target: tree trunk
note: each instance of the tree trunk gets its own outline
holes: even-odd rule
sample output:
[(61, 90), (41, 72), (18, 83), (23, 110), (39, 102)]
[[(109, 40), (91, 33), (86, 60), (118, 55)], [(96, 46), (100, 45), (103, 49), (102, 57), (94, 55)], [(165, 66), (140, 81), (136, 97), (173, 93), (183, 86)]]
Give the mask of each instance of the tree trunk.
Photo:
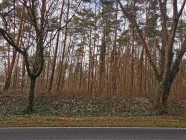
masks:
[[(114, 35), (114, 39), (113, 52), (114, 50), (113, 57), (113, 73), (112, 77), (113, 75), (112, 80), (112, 87), (114, 96), (116, 95), (117, 89), (117, 85), (116, 80), (117, 76), (116, 78), (117, 72), (116, 73), (117, 69), (117, 62), (116, 57), (117, 51), (116, 53), (117, 49), (116, 50), (117, 42), (117, 22), (115, 24)], [(116, 1), (116, 11), (115, 20), (117, 21), (118, 13), (118, 4)]]
[(10, 67), (8, 71), (8, 73), (5, 83), (4, 87), (4, 91), (8, 90), (10, 86), (12, 74), (13, 69), (16, 57), (17, 51), (13, 51), (13, 56), (12, 61)]
[(13, 77), (12, 86), (12, 87), (15, 91), (18, 87), (19, 89), (19, 84), (16, 84), (20, 82), (18, 81), (19, 77), (19, 73), (18, 75), (19, 67), (18, 66), (20, 55), (19, 53), (15, 61), (14, 67), (12, 73), (14, 73)]
[(161, 112), (158, 113), (165, 114), (166, 114), (168, 109), (167, 107), (168, 99), (170, 92), (170, 90), (171, 86), (170, 81), (167, 81), (159, 83), (158, 90), (157, 104), (156, 108)]
[(179, 71), (179, 68), (177, 64), (177, 67), (170, 72), (170, 74), (167, 74), (164, 80), (163, 78), (161, 81), (159, 81), (158, 91), (157, 104), (156, 108), (160, 111), (161, 114), (166, 114), (168, 110), (167, 104), (168, 102), (168, 98), (170, 94), (170, 90), (173, 82), (177, 75)]
[(88, 91), (88, 94), (91, 95), (92, 95), (92, 90), (90, 88), (90, 82), (92, 81), (91, 76), (91, 72), (93, 65), (92, 67), (93, 57), (93, 51), (91, 47), (92, 41), (92, 29), (90, 26), (90, 31), (89, 44), (89, 52), (90, 50), (89, 59), (89, 65), (88, 78), (88, 87), (87, 85), (88, 89), (87, 87)]
[[(9, 89), (12, 75), (13, 67), (14, 69), (14, 64), (16, 59), (17, 51), (16, 49), (13, 49), (13, 54), (12, 61), (10, 66), (10, 68), (8, 64), (9, 70), (8, 68), (8, 73), (4, 88), (5, 91)], [(21, 22), (20, 20), (18, 35), (16, 45), (18, 46), (20, 41), (22, 32), (23, 20), (24, 10), (24, 6), (22, 9), (21, 18)], [(15, 26), (14, 28), (14, 34), (15, 32)], [(15, 4), (14, 2), (14, 6), (15, 8)], [(14, 14), (15, 16), (15, 13)], [(15, 18), (14, 19), (15, 21)]]
[(133, 90), (134, 86), (134, 61), (135, 57), (134, 52), (135, 54), (135, 47), (134, 49), (135, 45), (135, 36), (134, 31), (135, 33), (134, 28), (134, 27), (132, 24), (132, 43), (131, 50), (132, 50), (131, 54), (132, 52), (131, 57), (131, 68), (130, 79), (131, 77), (130, 83), (131, 81), (130, 86), (130, 95), (133, 95), (134, 89)]
[(30, 87), (28, 95), (28, 104), (27, 111), (28, 115), (29, 113), (33, 113), (33, 108), (34, 94), (36, 79), (37, 78), (34, 78), (30, 77)]
[[(49, 92), (50, 93), (52, 89), (53, 83), (54, 74), (56, 66), (57, 53), (58, 53), (59, 42), (60, 32), (57, 33), (56, 44), (54, 54), (53, 62), (52, 65), (52, 69), (50, 78), (48, 90)], [(63, 11), (64, 13), (64, 6), (65, 0), (63, 0), (62, 5), (60, 16), (60, 23), (59, 21), (60, 25), (61, 26)]]
[(21, 90), (23, 91), (25, 83), (24, 84), (25, 71), (25, 63), (23, 58), (22, 63), (22, 72), (21, 85)]
[[(61, 82), (60, 84), (62, 76), (63, 65), (65, 56), (66, 45), (67, 39), (67, 37), (68, 27), (66, 23), (65, 30), (65, 35), (63, 45), (64, 43), (63, 48), (62, 56), (61, 65), (59, 71), (59, 78), (57, 82), (57, 91), (59, 91), (60, 86)], [(68, 4), (66, 16), (67, 22), (69, 18), (70, 1), (68, 0)]]

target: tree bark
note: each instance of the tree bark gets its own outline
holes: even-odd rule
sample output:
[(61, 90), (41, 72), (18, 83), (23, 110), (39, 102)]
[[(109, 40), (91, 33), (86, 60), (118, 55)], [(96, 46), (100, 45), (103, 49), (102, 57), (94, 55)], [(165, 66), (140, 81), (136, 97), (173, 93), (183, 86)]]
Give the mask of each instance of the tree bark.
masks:
[(166, 82), (159, 83), (158, 90), (157, 104), (156, 109), (157, 109), (161, 112), (158, 113), (165, 114), (167, 113), (167, 104), (170, 91), (170, 87), (172, 87), (167, 83), (169, 83), (168, 81)]
[(34, 94), (36, 79), (37, 78), (34, 78), (30, 77), (30, 88), (28, 94), (28, 101), (27, 112), (28, 114), (33, 113), (33, 108)]
[(160, 113), (163, 114), (167, 113), (168, 108), (167, 106), (168, 102), (168, 98), (170, 94), (170, 91), (172, 84), (176, 77), (179, 71), (179, 63), (176, 68), (171, 70), (172, 71), (168, 74), (167, 74), (165, 79), (160, 82), (159, 83), (158, 90), (157, 105), (158, 106), (156, 106), (159, 111), (160, 109)]

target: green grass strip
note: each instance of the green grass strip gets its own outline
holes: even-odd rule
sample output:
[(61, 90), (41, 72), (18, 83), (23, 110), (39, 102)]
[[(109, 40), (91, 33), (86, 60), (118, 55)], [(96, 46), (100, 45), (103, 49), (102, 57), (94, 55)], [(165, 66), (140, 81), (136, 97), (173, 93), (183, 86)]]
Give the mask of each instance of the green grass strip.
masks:
[(29, 116), (25, 117), (18, 117), (0, 118), (0, 127), (186, 127), (186, 117), (171, 117), (167, 116), (151, 117), (104, 117), (52, 117), (32, 116)]

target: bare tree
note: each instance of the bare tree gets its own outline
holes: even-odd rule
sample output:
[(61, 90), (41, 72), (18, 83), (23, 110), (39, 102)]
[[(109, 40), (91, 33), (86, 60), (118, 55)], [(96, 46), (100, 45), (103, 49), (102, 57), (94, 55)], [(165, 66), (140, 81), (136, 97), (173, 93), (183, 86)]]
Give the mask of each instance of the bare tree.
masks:
[(172, 8), (173, 13), (171, 27), (170, 25), (171, 29), (169, 31), (167, 24), (167, 5), (168, 0), (164, 0), (162, 3), (162, 0), (158, 0), (159, 4), (160, 14), (161, 18), (162, 36), (163, 42), (161, 48), (158, 44), (159, 51), (166, 57), (161, 57), (161, 64), (160, 69), (159, 71), (158, 67), (154, 61), (151, 54), (149, 50), (149, 47), (142, 33), (142, 31), (138, 22), (131, 13), (128, 12), (121, 1), (122, 0), (117, 0), (123, 13), (134, 26), (139, 34), (140, 38), (144, 45), (145, 52), (148, 58), (148, 60), (155, 74), (157, 80), (159, 84), (158, 88), (157, 99), (157, 104), (162, 113), (166, 113), (167, 111), (167, 103), (170, 92), (170, 89), (175, 78), (179, 70), (180, 63), (184, 54), (186, 51), (186, 37), (184, 40), (181, 46), (181, 48), (176, 55), (174, 55), (173, 48), (174, 47), (175, 35), (180, 17), (181, 16), (185, 6), (186, 0), (183, 0), (182, 5), (181, 3), (181, 7), (178, 11), (178, 4), (177, 0), (172, 0), (172, 4), (173, 10)]
[[(24, 17), (24, 21), (28, 28), (28, 30), (23, 32), (23, 28), (19, 30), (19, 34), (22, 34), (22, 36), (27, 36), (23, 39), (28, 42), (27, 43), (24, 48), (19, 46), (19, 42), (18, 44), (19, 38), (16, 43), (16, 41), (6, 29), (0, 28), (0, 32), (1, 34), (8, 43), (21, 54), (23, 55), (25, 64), (29, 78), (30, 78), (30, 87), (28, 95), (29, 97), (27, 110), (28, 114), (33, 112), (33, 110), (34, 90), (37, 77), (40, 75), (43, 69), (44, 65), (44, 45), (46, 42), (46, 36), (48, 33), (48, 17), (50, 17), (51, 13), (50, 8), (56, 6), (54, 2), (51, 2), (48, 10), (46, 9), (47, 5), (46, 0), (38, 1), (33, 0), (29, 1), (23, 0), (18, 1), (21, 3), (25, 13), (24, 15), (22, 14), (23, 19)], [(6, 17), (4, 17), (4, 23), (6, 23)], [(21, 20), (20, 24), (21, 26), (21, 24), (23, 20)]]

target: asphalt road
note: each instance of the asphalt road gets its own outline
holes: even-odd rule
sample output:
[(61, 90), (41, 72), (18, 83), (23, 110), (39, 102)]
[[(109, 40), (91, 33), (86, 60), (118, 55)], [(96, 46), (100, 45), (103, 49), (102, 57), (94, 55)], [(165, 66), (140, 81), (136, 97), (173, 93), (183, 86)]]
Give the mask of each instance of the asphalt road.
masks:
[(75, 127), (77, 128), (72, 127), (62, 128), (24, 128), (19, 127), (17, 128), (0, 128), (0, 140), (186, 140), (186, 128), (182, 129), (172, 128), (144, 128), (140, 127), (136, 128), (108, 128), (100, 128), (102, 127), (95, 128), (81, 127), (83, 128)]

